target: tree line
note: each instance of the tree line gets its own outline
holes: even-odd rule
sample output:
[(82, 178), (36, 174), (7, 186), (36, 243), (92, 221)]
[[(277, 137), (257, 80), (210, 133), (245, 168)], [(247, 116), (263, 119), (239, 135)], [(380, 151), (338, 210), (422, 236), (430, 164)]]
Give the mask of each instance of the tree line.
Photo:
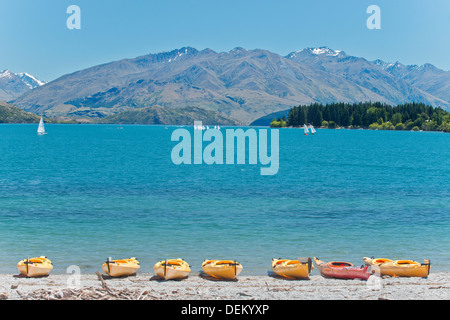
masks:
[(306, 124), (311, 124), (316, 127), (335, 128), (339, 127), (354, 128), (363, 128), (389, 130), (412, 130), (439, 131), (450, 132), (450, 113), (439, 107), (430, 106), (423, 103), (418, 103), (414, 102), (393, 106), (379, 102), (362, 102), (358, 103), (336, 103), (324, 104), (316, 103), (309, 105), (302, 105), (294, 107), (289, 111), (287, 117), (272, 120), (271, 127), (300, 127)]

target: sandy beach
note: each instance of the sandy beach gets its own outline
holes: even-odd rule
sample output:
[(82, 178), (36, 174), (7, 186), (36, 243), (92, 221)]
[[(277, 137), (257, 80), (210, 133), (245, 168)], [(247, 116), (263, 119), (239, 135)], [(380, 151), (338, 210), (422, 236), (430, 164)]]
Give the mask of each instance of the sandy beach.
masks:
[(125, 278), (113, 278), (103, 275), (100, 280), (97, 274), (81, 274), (79, 284), (71, 274), (57, 274), (42, 278), (26, 278), (18, 275), (6, 274), (0, 275), (0, 300), (6, 300), (168, 300), (342, 300), (450, 300), (450, 273), (431, 273), (428, 278), (389, 278), (371, 277), (368, 281), (327, 279), (319, 275), (312, 275), (309, 280), (289, 280), (271, 276), (242, 276), (236, 281), (219, 281), (194, 272), (189, 278), (179, 281), (164, 281), (152, 274), (140, 274)]

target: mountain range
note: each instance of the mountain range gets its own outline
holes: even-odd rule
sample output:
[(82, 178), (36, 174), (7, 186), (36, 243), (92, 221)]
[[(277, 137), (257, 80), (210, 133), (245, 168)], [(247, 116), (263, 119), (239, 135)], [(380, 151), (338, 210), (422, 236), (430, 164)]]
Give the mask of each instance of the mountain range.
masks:
[(193, 106), (218, 112), (246, 124), (265, 115), (286, 109), (299, 104), (342, 102), (379, 101), (394, 105), (406, 102), (421, 102), (446, 109), (450, 109), (450, 72), (441, 70), (430, 64), (406, 66), (398, 62), (389, 63), (378, 60), (372, 61), (348, 55), (344, 52), (326, 47), (303, 49), (284, 56), (262, 49), (249, 50), (236, 48), (228, 52), (216, 52), (210, 49), (198, 50), (188, 46), (174, 51), (146, 55), (131, 59), (125, 59), (96, 66), (65, 75), (53, 81), (26, 91), (10, 101), (25, 110), (49, 117), (97, 120), (125, 111), (153, 106), (161, 106), (165, 108), (182, 108)]

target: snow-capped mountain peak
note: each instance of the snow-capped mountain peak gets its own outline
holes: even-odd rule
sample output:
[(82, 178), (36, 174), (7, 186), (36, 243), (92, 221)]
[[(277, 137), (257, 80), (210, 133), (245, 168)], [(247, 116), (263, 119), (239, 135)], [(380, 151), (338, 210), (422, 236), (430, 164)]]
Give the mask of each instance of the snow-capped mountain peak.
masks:
[(30, 89), (34, 89), (35, 88), (43, 85), (47, 83), (43, 81), (42, 81), (31, 75), (27, 73), (19, 73), (17, 74), (16, 74)]
[(41, 86), (48, 83), (41, 80), (40, 80), (33, 76), (29, 74), (24, 72), (22, 73), (15, 73), (7, 69), (0, 71), (0, 78), (6, 78), (13, 79), (17, 77), (23, 82), (31, 89)]
[(1, 71), (0, 72), (0, 78), (12, 78), (14, 75), (15, 74), (10, 71), (11, 70), (6, 69)]
[(309, 48), (305, 50), (309, 50), (312, 54), (319, 55), (333, 56), (337, 56), (343, 51), (339, 50), (333, 50), (327, 47), (321, 47), (317, 48)]
[(327, 47), (318, 47), (314, 48), (307, 48), (294, 52), (290, 53), (287, 57), (288, 58), (294, 58), (299, 54), (310, 54), (319, 56), (323, 56), (336, 57), (340, 55), (345, 55), (345, 53), (341, 50), (333, 50)]
[(7, 101), (13, 99), (30, 90), (43, 85), (47, 83), (27, 73), (15, 73), (7, 69), (4, 70), (0, 70), (0, 100)]

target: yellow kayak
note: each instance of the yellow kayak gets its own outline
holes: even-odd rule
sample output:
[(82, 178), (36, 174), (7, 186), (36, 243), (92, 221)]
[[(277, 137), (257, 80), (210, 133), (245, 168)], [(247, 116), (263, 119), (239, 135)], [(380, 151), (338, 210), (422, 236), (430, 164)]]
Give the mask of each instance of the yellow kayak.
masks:
[[(365, 257), (363, 259), (366, 265), (371, 266), (375, 266), (379, 267), (381, 275), (385, 275), (397, 277), (428, 277), (430, 270), (431, 265), (430, 260), (424, 258), (424, 263), (422, 264), (418, 262), (410, 260), (393, 260), (382, 258), (377, 258), (377, 259)], [(376, 269), (372, 268), (372, 273), (376, 273)]]
[(52, 262), (44, 256), (39, 257), (24, 259), (18, 262), (17, 267), (19, 272), (25, 276), (30, 277), (34, 277), (47, 276), (53, 268)]
[(102, 270), (109, 275), (113, 277), (117, 277), (134, 275), (140, 267), (140, 263), (133, 257), (129, 259), (115, 260), (111, 260), (109, 257), (107, 260), (102, 266)]
[(202, 264), (202, 269), (204, 273), (218, 279), (227, 279), (229, 280), (236, 279), (243, 269), (241, 264), (234, 260), (212, 260), (206, 259)]
[(189, 264), (185, 261), (181, 259), (170, 259), (168, 260), (164, 260), (160, 261), (154, 265), (154, 270), (157, 275), (162, 278), (166, 280), (177, 279), (182, 279), (188, 277), (191, 270)]
[(292, 279), (304, 278), (308, 278), (310, 274), (314, 267), (313, 267), (311, 258), (299, 258), (298, 260), (280, 259), (272, 259), (272, 271), (276, 274), (280, 276)]

